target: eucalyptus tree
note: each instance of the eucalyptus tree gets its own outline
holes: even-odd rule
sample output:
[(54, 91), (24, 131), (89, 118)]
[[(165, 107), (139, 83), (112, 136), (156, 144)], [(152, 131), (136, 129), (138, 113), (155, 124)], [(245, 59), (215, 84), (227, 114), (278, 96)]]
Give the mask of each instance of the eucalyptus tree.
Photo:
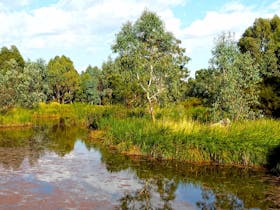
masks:
[(17, 94), (15, 89), (15, 85), (19, 83), (17, 75), (19, 74), (21, 69), (20, 67), (14, 59), (10, 60), (5, 63), (5, 71), (0, 71), (0, 99), (1, 97), (0, 104), (0, 111), (5, 111), (12, 107), (16, 104), (17, 98)]
[(29, 61), (25, 63), (25, 66), (22, 73), (17, 76), (17, 78), (20, 82), (14, 87), (16, 87), (17, 97), (17, 103), (21, 106), (31, 108), (35, 106), (40, 102), (45, 102), (47, 98), (47, 95), (49, 91), (49, 88), (47, 83), (46, 70), (46, 65), (44, 61), (40, 59), (35, 62)]
[(44, 76), (46, 72), (46, 67), (41, 60), (35, 62), (27, 61), (23, 70), (16, 61), (13, 59), (5, 63), (6, 68), (5, 72), (0, 72), (0, 93), (1, 101), (0, 99), (1, 110), (4, 111), (12, 107), (17, 105), (22, 107), (31, 108), (35, 106), (40, 102), (46, 101), (47, 96), (48, 86)]
[(105, 62), (103, 63), (102, 68), (101, 78), (102, 98), (102, 104), (110, 103), (119, 104), (123, 104), (129, 107), (139, 106), (143, 105), (142, 99), (144, 94), (141, 88), (138, 84), (136, 80), (132, 77), (128, 69), (123, 66), (122, 59), (118, 58), (114, 60), (110, 58)]
[(222, 34), (216, 41), (216, 45), (212, 51), (213, 56), (210, 61), (211, 67), (216, 73), (213, 82), (215, 85), (215, 91), (213, 107), (214, 115), (216, 119), (223, 117), (228, 117), (234, 120), (245, 119), (250, 118), (256, 115), (254, 108), (258, 103), (258, 85), (261, 81), (260, 74), (260, 70), (254, 59), (253, 59), (249, 53), (242, 54), (239, 50), (237, 44), (234, 40), (231, 34)]
[(48, 68), (48, 79), (51, 90), (52, 88), (53, 96), (52, 94), (53, 99), (60, 103), (69, 103), (74, 101), (75, 97), (75, 95), (79, 87), (79, 75), (77, 71), (75, 69), (72, 61), (67, 57), (63, 55), (61, 56), (57, 56), (49, 61), (47, 68)]
[(253, 25), (247, 28), (239, 41), (238, 45), (243, 53), (249, 52), (261, 69), (261, 74), (263, 81), (260, 94), (261, 102), (260, 106), (264, 111), (266, 115), (270, 115), (276, 117), (280, 117), (280, 19), (278, 16), (274, 16), (272, 19), (268, 19), (260, 18), (256, 19)]
[(134, 23), (129, 22), (124, 24), (120, 32), (116, 36), (115, 44), (112, 47), (113, 51), (118, 54), (117, 58), (120, 63), (121, 72), (127, 79), (126, 83), (135, 83), (139, 87), (134, 92), (139, 91), (143, 92), (145, 96), (144, 101), (149, 106), (149, 110), (152, 120), (155, 121), (154, 105), (159, 103), (161, 98), (173, 92), (173, 96), (180, 82), (180, 79), (186, 77), (187, 71), (184, 65), (188, 62), (189, 58), (184, 55), (185, 50), (180, 45), (180, 40), (176, 39), (172, 33), (166, 31), (163, 21), (154, 13), (149, 11), (144, 11), (139, 19)]
[(198, 98), (202, 100), (204, 105), (209, 106), (215, 102), (216, 86), (215, 82), (215, 78), (217, 74), (217, 71), (213, 69), (209, 68), (210, 69), (201, 69), (196, 71), (195, 74), (195, 78), (189, 78), (187, 82), (186, 95), (188, 97), (194, 97)]
[(21, 73), (22, 72), (24, 67), (24, 63), (25, 63), (21, 55), (16, 46), (11, 46), (11, 48), (10, 49), (6, 47), (2, 47), (0, 51), (0, 96), (1, 100), (0, 101), (0, 111), (4, 111), (12, 107), (16, 104), (17, 100), (17, 95), (16, 91), (15, 86), (17, 86), (19, 83), (17, 75)]
[(86, 102), (92, 104), (100, 104), (101, 102), (101, 94), (99, 89), (100, 83), (101, 70), (97, 67), (94, 67), (88, 66), (84, 73), (82, 71), (80, 78), (80, 90), (78, 96), (77, 96), (80, 101), (82, 102)]
[(10, 63), (8, 63), (12, 60), (14, 60), (17, 64), (20, 69), (23, 69), (25, 64), (25, 62), (17, 47), (13, 45), (10, 48), (10, 49), (6, 47), (2, 47), (0, 51), (0, 70), (1, 72), (6, 71), (10, 68)]

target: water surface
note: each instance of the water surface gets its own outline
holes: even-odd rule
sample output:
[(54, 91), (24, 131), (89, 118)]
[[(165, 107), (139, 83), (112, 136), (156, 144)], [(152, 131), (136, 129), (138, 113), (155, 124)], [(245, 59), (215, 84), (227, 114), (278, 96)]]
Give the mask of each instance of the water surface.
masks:
[(87, 139), (87, 131), (76, 128), (67, 128), (56, 125), (22, 130), (0, 130), (0, 209), (280, 209), (280, 180), (262, 171), (256, 171), (249, 169), (209, 166), (200, 166), (180, 163), (172, 161), (152, 161), (141, 158), (133, 159), (119, 155), (95, 144)]

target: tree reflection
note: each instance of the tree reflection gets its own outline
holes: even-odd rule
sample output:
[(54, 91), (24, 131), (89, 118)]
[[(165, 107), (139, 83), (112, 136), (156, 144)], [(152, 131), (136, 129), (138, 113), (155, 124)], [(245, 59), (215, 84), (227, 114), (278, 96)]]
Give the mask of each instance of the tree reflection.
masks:
[(77, 127), (71, 128), (71, 129), (60, 123), (49, 126), (45, 126), (33, 128), (23, 129), (12, 129), (0, 130), (0, 166), (1, 166), (7, 169), (11, 169), (15, 170), (19, 169), (25, 159), (31, 166), (36, 164), (38, 159), (47, 152), (55, 152), (58, 156), (63, 156), (71, 152), (74, 148), (75, 141), (79, 138), (84, 138), (85, 131)]
[(127, 192), (120, 200), (120, 209), (177, 209), (173, 205), (176, 198), (176, 192), (178, 189), (179, 185), (192, 185), (200, 189), (201, 193), (199, 200), (196, 203), (196, 207), (200, 209), (245, 209), (257, 207), (261, 209), (266, 209), (276, 206), (272, 201), (268, 201), (268, 190), (272, 188), (275, 195), (275, 186), (267, 183), (263, 178), (266, 173), (250, 169), (244, 169), (232, 167), (210, 166), (202, 166), (183, 163), (172, 161), (150, 161), (144, 158), (133, 158), (120, 155), (103, 147), (97, 143), (90, 142), (86, 142), (88, 148), (91, 146), (99, 150), (102, 154), (102, 161), (110, 172), (117, 172), (128, 169), (134, 171), (138, 178), (145, 181), (141, 190), (134, 192)]
[(44, 150), (40, 144), (37, 140), (41, 138), (39, 133), (35, 135), (33, 129), (27, 129), (23, 130), (0, 130), (0, 164), (5, 168), (18, 169), (21, 165), (24, 160), (28, 160), (29, 164), (32, 165), (36, 163), (38, 159), (44, 152)]
[[(164, 179), (161, 180), (157, 179), (148, 179), (144, 181), (142, 189), (130, 194), (125, 194), (120, 200), (120, 209), (168, 209), (172, 209), (172, 205), (171, 203), (175, 198), (175, 192), (177, 188), (177, 184), (172, 180)], [(159, 197), (160, 199), (157, 198)]]
[[(31, 165), (36, 164), (39, 158), (46, 153), (53, 152), (60, 156), (64, 156), (74, 149), (75, 142), (78, 138), (85, 143), (87, 148), (93, 148), (100, 151), (102, 155), (101, 161), (106, 167), (108, 171), (116, 173), (125, 170), (133, 171), (142, 188), (135, 191), (126, 191), (119, 200), (119, 209), (176, 209), (178, 201), (178, 190), (184, 186), (193, 186), (199, 190), (199, 194), (194, 203), (195, 207), (201, 209), (247, 209), (257, 207), (261, 209), (279, 208), (279, 194), (274, 192), (279, 192), (279, 181), (274, 184), (269, 180), (262, 179), (266, 175), (260, 171), (230, 167), (202, 166), (194, 165), (172, 161), (160, 161), (137, 157), (133, 158), (118, 154), (91, 141), (86, 140), (85, 136), (87, 132), (76, 127), (69, 127), (64, 124), (56, 124), (53, 126), (45, 126), (22, 130), (4, 130), (0, 131), (0, 166), (9, 169), (18, 170), (22, 165), (27, 163)], [(182, 202), (188, 203), (190, 198), (186, 195), (180, 198)]]

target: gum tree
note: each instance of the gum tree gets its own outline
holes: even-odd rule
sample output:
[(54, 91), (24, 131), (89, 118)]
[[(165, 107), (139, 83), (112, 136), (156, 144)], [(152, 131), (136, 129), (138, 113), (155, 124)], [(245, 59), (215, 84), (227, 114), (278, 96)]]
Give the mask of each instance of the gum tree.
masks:
[(120, 32), (116, 36), (115, 44), (112, 47), (113, 51), (118, 54), (117, 60), (119, 60), (121, 68), (121, 72), (128, 78), (127, 82), (136, 82), (139, 87), (140, 91), (144, 92), (145, 98), (143, 99), (149, 107), (149, 110), (152, 120), (155, 121), (154, 105), (159, 103), (160, 99), (165, 98), (169, 94), (177, 91), (181, 78), (186, 77), (187, 69), (183, 66), (190, 60), (184, 55), (185, 49), (180, 47), (180, 41), (174, 37), (172, 33), (166, 31), (163, 21), (153, 12), (144, 11), (139, 19), (134, 23), (129, 22), (124, 24)]
[(73, 101), (75, 97), (75, 94), (79, 87), (79, 75), (77, 71), (75, 69), (72, 61), (67, 57), (63, 55), (64, 56), (57, 56), (49, 61), (47, 68), (48, 68), (48, 79), (50, 87), (51, 88), (53, 93), (53, 97), (57, 102), (62, 103), (68, 103)]
[(241, 52), (246, 53), (246, 52), (250, 53), (253, 58), (255, 58), (255, 62), (260, 66), (261, 70), (261, 74), (263, 81), (261, 85), (260, 99), (260, 107), (264, 112), (267, 115), (275, 117), (280, 117), (280, 18), (277, 16), (275, 16), (271, 19), (259, 18), (255, 20), (254, 24), (246, 29), (240, 40), (238, 44), (241, 50)]
[(239, 50), (237, 44), (234, 40), (231, 34), (222, 34), (216, 41), (216, 45), (212, 51), (213, 56), (210, 61), (211, 67), (216, 72), (212, 82), (215, 84), (215, 91), (213, 107), (214, 115), (218, 120), (222, 117), (228, 117), (234, 120), (253, 118), (256, 115), (254, 108), (258, 103), (258, 84), (261, 82), (259, 66), (255, 64), (254, 60), (249, 53), (242, 54)]

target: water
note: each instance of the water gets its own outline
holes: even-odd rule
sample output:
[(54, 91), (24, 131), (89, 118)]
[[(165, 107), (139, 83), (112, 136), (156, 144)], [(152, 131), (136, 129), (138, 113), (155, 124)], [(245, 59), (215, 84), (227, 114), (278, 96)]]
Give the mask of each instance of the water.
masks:
[(267, 174), (263, 171), (259, 171), (229, 167), (202, 166), (178, 163), (173, 161), (153, 161), (141, 158), (130, 158), (116, 154), (115, 152), (99, 146), (87, 139), (87, 131), (76, 128), (68, 128), (56, 126), (32, 129), (16, 130), (0, 130), (0, 209), (280, 209), (280, 179)]

